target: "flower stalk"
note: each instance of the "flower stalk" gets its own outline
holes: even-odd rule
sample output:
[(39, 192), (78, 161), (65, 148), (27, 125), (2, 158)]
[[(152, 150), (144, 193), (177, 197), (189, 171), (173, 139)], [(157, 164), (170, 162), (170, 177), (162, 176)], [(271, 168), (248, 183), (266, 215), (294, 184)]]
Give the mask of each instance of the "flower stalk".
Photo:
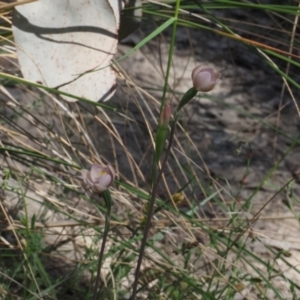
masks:
[(165, 155), (160, 169), (158, 163), (162, 155), (167, 135), (167, 131), (171, 113), (166, 104), (161, 113), (156, 136), (156, 144), (154, 160), (155, 163), (152, 174), (152, 190), (150, 196), (147, 216), (144, 228), (144, 232), (135, 273), (135, 277), (132, 294), (130, 300), (135, 300), (136, 298), (137, 289), (139, 278), (140, 270), (145, 249), (147, 243), (148, 235), (151, 225), (151, 221), (154, 211), (155, 200), (159, 184), (170, 153), (173, 140), (175, 134), (175, 130), (181, 109), (185, 105), (196, 95), (198, 91), (207, 92), (213, 89), (220, 79), (221, 74), (217, 73), (211, 68), (196, 67), (192, 73), (193, 87), (186, 92), (181, 99), (174, 115), (174, 120), (172, 124), (168, 144)]
[(100, 276), (105, 247), (107, 239), (110, 226), (111, 208), (112, 204), (111, 195), (110, 191), (107, 188), (111, 186), (115, 179), (115, 171), (111, 165), (106, 166), (97, 164), (93, 164), (90, 170), (85, 170), (85, 169), (81, 171), (83, 180), (86, 185), (91, 188), (92, 192), (101, 194), (104, 200), (106, 207), (107, 211), (105, 217), (105, 226), (101, 246), (99, 253), (98, 261), (97, 274), (93, 294), (93, 300), (100, 299), (97, 297), (100, 280)]

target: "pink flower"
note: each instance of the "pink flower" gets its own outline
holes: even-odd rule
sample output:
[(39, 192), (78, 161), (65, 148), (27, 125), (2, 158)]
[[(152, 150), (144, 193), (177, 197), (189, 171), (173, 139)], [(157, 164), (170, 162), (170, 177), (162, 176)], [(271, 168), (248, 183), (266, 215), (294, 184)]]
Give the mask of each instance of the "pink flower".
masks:
[(191, 77), (192, 77), (193, 85), (195, 89), (201, 92), (208, 92), (212, 90), (219, 81), (221, 76), (221, 74), (214, 71), (214, 69), (210, 67), (206, 67), (198, 66), (197, 67), (193, 69)]
[(81, 171), (84, 183), (88, 185), (88, 186), (92, 188), (93, 192), (97, 192), (100, 193), (104, 191), (114, 182), (115, 176), (115, 171), (111, 165), (104, 166), (96, 164), (92, 164), (90, 171), (86, 170), (85, 169)]

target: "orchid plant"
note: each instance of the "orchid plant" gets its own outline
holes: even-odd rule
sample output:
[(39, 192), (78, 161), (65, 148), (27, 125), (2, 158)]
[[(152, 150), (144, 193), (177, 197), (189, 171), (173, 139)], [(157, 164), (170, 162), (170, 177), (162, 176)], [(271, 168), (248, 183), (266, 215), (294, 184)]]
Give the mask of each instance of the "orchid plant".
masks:
[(115, 179), (116, 174), (114, 168), (110, 165), (105, 165), (107, 166), (97, 164), (93, 164), (90, 170), (83, 169), (81, 172), (83, 181), (94, 193), (98, 193), (102, 195), (106, 205), (107, 211), (106, 215), (104, 232), (101, 246), (99, 254), (98, 263), (97, 275), (94, 287), (93, 299), (95, 300), (99, 298), (97, 296), (100, 279), (101, 269), (104, 252), (106, 242), (110, 226), (111, 207), (112, 201), (110, 192), (108, 188), (112, 185)]
[(153, 216), (155, 200), (158, 186), (159, 183), (170, 152), (176, 126), (181, 110), (198, 92), (208, 92), (214, 89), (221, 77), (221, 74), (217, 72), (211, 67), (196, 66), (191, 73), (193, 87), (191, 87), (183, 96), (180, 101), (174, 114), (174, 118), (171, 127), (168, 144), (163, 161), (162, 160), (161, 166), (159, 165), (162, 154), (166, 143), (168, 127), (171, 117), (171, 107), (169, 103), (165, 104), (162, 109), (159, 120), (156, 136), (156, 144), (154, 159), (155, 164), (153, 170), (152, 183), (153, 183), (151, 196), (150, 196), (148, 208), (147, 218), (145, 223), (143, 239), (142, 241), (135, 273), (135, 280), (133, 286), (133, 291), (130, 300), (135, 300), (137, 291), (137, 287), (139, 278), (141, 265), (147, 241), (148, 233), (150, 229), (152, 216)]
[[(153, 213), (156, 193), (171, 147), (176, 125), (179, 117), (180, 110), (190, 101), (191, 101), (198, 91), (203, 92), (207, 92), (212, 91), (220, 79), (221, 74), (217, 72), (211, 67), (207, 67), (197, 66), (191, 73), (193, 87), (186, 92), (179, 103), (174, 116), (174, 120), (172, 124), (168, 146), (161, 167), (158, 166), (163, 152), (167, 137), (168, 127), (171, 118), (172, 112), (170, 103), (165, 104), (160, 115), (156, 137), (156, 146), (154, 159), (155, 165), (153, 176), (153, 184), (151, 197), (149, 201), (148, 215), (144, 229), (144, 233), (135, 274), (135, 279), (131, 300), (135, 300), (140, 269), (150, 227), (150, 223)], [(106, 226), (101, 248), (99, 253), (98, 268), (96, 283), (94, 289), (94, 299), (97, 300), (97, 292), (100, 279), (100, 274), (105, 244), (109, 228), (111, 201), (111, 196), (108, 188), (111, 186), (115, 179), (115, 171), (111, 165), (103, 165), (93, 164), (90, 170), (82, 170), (82, 177), (84, 182), (93, 192), (102, 194), (107, 207), (106, 222)]]

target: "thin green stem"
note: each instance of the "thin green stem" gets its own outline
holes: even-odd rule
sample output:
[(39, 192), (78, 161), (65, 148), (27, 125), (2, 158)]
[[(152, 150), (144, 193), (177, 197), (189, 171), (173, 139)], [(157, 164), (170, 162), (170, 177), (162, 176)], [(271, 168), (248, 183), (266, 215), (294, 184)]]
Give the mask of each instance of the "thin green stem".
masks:
[[(163, 171), (166, 165), (167, 160), (170, 153), (173, 140), (175, 133), (175, 129), (178, 119), (178, 112), (175, 116), (174, 121), (172, 125), (170, 134), (168, 146), (160, 169), (158, 173), (157, 177), (154, 183), (151, 196), (149, 203), (148, 212), (146, 223), (145, 225), (143, 238), (141, 243), (140, 254), (144, 253), (145, 247), (147, 243), (148, 232), (149, 232), (151, 224), (151, 221), (154, 210), (155, 199), (157, 191)], [(136, 290), (138, 282), (139, 274), (142, 261), (143, 255), (139, 255), (137, 266), (135, 274), (135, 280), (132, 295), (130, 299), (134, 300), (136, 296)]]
[(135, 300), (138, 282), (139, 274), (144, 252), (145, 251), (145, 247), (147, 243), (148, 234), (150, 229), (152, 216), (154, 211), (155, 198), (157, 193), (157, 191), (163, 171), (167, 161), (168, 156), (170, 152), (171, 146), (173, 139), (175, 128), (176, 122), (174, 122), (172, 126), (172, 127), (169, 140), (169, 144), (163, 161), (162, 165), (155, 182), (153, 186), (151, 197), (149, 202), (148, 213), (145, 226), (144, 229), (144, 233), (143, 238), (141, 242), (140, 254), (139, 256), (135, 274), (135, 278), (132, 295), (130, 299)]
[[(140, 249), (139, 254), (138, 260), (135, 273), (135, 279), (133, 285), (133, 289), (132, 294), (130, 299), (135, 300), (137, 292), (137, 289), (140, 271), (141, 266), (146, 246), (147, 242), (148, 234), (150, 229), (152, 216), (153, 216), (156, 195), (159, 182), (160, 181), (156, 180), (162, 176), (157, 176), (159, 156), (158, 158), (157, 155), (154, 155), (154, 161), (152, 171), (152, 190), (151, 195), (149, 201), (147, 217)], [(160, 115), (165, 106), (167, 89), (168, 89), (168, 80), (172, 63), (172, 60), (174, 49), (176, 34), (178, 18), (180, 6), (180, 0), (177, 0), (175, 9), (173, 27), (171, 40), (168, 60), (167, 69), (166, 71), (164, 88), (161, 102)], [(160, 169), (160, 173), (164, 172)]]
[(172, 60), (173, 56), (175, 43), (177, 28), (178, 19), (180, 7), (180, 0), (177, 0), (176, 3), (174, 16), (175, 20), (173, 23), (172, 36), (171, 35), (170, 47), (169, 51), (167, 67), (165, 77), (165, 81), (164, 85), (162, 98), (161, 102), (160, 113), (165, 105), (167, 91), (168, 89), (168, 84), (170, 72), (172, 64)]
[(98, 260), (97, 274), (93, 293), (93, 300), (97, 300), (97, 293), (100, 282), (100, 277), (102, 264), (104, 253), (106, 243), (110, 226), (111, 208), (111, 197), (110, 192), (111, 191), (107, 190), (103, 192), (103, 196), (107, 209), (104, 232)]

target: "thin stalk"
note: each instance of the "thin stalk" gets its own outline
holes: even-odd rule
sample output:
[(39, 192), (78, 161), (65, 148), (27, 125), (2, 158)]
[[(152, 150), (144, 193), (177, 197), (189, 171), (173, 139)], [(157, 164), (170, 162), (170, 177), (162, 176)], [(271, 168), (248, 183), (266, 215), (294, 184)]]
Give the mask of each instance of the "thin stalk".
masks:
[[(164, 163), (162, 166), (158, 177), (157, 175), (159, 166), (158, 162), (159, 158), (155, 154), (153, 160), (154, 161), (152, 171), (152, 190), (149, 202), (147, 215), (146, 222), (144, 229), (143, 237), (141, 243), (138, 260), (135, 272), (135, 279), (133, 285), (133, 289), (132, 294), (130, 300), (136, 300), (137, 289), (142, 261), (144, 254), (147, 242), (148, 234), (150, 229), (152, 216), (153, 216), (155, 201), (159, 180), (163, 171)], [(166, 94), (168, 86), (168, 80), (172, 63), (172, 58), (174, 50), (175, 41), (177, 26), (179, 12), (180, 6), (180, 0), (177, 0), (175, 9), (173, 27), (171, 40), (168, 60), (167, 69), (165, 77), (165, 83), (161, 102), (160, 115), (165, 106), (166, 98)], [(167, 160), (166, 154), (164, 162)], [(170, 146), (170, 141), (169, 143), (168, 149)], [(175, 124), (172, 125), (175, 126)]]
[(166, 99), (166, 95), (168, 88), (168, 84), (170, 72), (174, 50), (176, 35), (178, 19), (180, 8), (180, 1), (182, 0), (177, 0), (176, 3), (174, 16), (175, 20), (173, 23), (172, 36), (171, 35), (170, 47), (169, 51), (167, 67), (165, 77), (165, 81), (164, 85), (162, 98), (161, 102), (160, 113), (165, 105)]
[(99, 287), (100, 281), (100, 277), (102, 264), (104, 253), (106, 243), (110, 226), (111, 208), (111, 197), (110, 192), (111, 191), (107, 190), (103, 192), (103, 196), (107, 209), (107, 211), (105, 219), (105, 227), (101, 246), (99, 254), (98, 261), (97, 273), (93, 294), (93, 300), (97, 300), (97, 292)]
[(152, 216), (154, 211), (155, 198), (162, 174), (166, 164), (168, 157), (170, 153), (173, 140), (175, 132), (175, 128), (178, 120), (178, 114), (177, 114), (174, 119), (171, 129), (168, 146), (160, 169), (158, 173), (157, 177), (153, 186), (151, 197), (149, 203), (147, 220), (144, 229), (144, 233), (143, 238), (141, 243), (140, 254), (138, 260), (135, 274), (135, 278), (132, 295), (130, 299), (131, 300), (135, 300), (138, 281), (140, 270), (141, 265), (146, 244), (147, 244), (148, 233), (150, 229)]

